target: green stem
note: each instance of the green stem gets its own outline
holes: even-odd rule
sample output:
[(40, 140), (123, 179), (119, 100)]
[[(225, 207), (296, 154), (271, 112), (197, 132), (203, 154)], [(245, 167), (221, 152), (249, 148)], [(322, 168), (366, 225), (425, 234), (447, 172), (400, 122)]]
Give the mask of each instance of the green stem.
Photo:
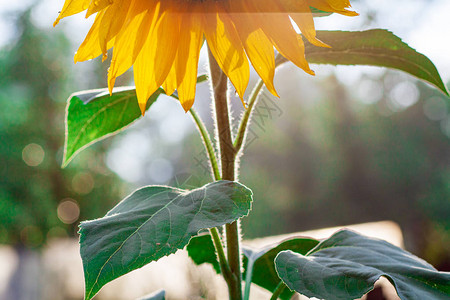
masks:
[[(215, 152), (209, 135), (207, 130), (203, 122), (199, 116), (192, 107), (190, 112), (196, 124), (201, 136), (209, 157), (213, 174), (214, 180), (220, 180), (220, 174)], [(230, 268), (226, 259), (225, 253), (223, 247), (217, 228), (210, 228), (210, 233), (213, 239), (214, 244), (218, 255), (221, 271), (224, 277), (227, 282), (231, 280), (231, 273)]]
[[(228, 105), (227, 84), (227, 77), (220, 68), (217, 63), (211, 52), (209, 50), (209, 59), (211, 74), (211, 79), (214, 97), (217, 134), (220, 146), (219, 149), (222, 172), (222, 179), (233, 181), (235, 180), (235, 173), (236, 151), (232, 141), (230, 121)], [(237, 220), (235, 222), (225, 225), (227, 245), (227, 256), (231, 272), (231, 281), (227, 282), (229, 293), (229, 298), (233, 300), (242, 300), (242, 287), (241, 262), (239, 225)]]
[(277, 300), (286, 287), (285, 283), (282, 281), (281, 280), (275, 289), (275, 290), (270, 300)]
[(210, 233), (213, 239), (214, 244), (218, 255), (220, 267), (221, 267), (221, 271), (224, 277), (226, 282), (230, 281), (232, 276), (230, 268), (227, 261), (223, 247), (218, 230), (214, 227), (215, 228), (210, 228)]
[(253, 272), (254, 260), (250, 260), (249, 258), (246, 270), (245, 286), (244, 293), (244, 300), (249, 300), (251, 287), (252, 277)]
[(244, 140), (247, 130), (248, 123), (255, 104), (256, 104), (258, 97), (259, 94), (264, 85), (263, 81), (260, 78), (257, 84), (253, 90), (250, 96), (247, 109), (245, 110), (241, 120), (234, 145), (235, 149), (238, 151), (240, 150), (243, 144)]
[(189, 111), (196, 124), (202, 138), (204, 144), (207, 151), (208, 155), (211, 165), (213, 176), (216, 181), (221, 179), (220, 173), (214, 148), (207, 130), (203, 122), (200, 117), (192, 107)]
[[(234, 144), (235, 151), (238, 153), (241, 149), (244, 143), (247, 132), (248, 125), (254, 108), (256, 104), (259, 97), (258, 97), (264, 85), (263, 81), (260, 78), (251, 93), (249, 100), (247, 109), (244, 111), (239, 127)], [(248, 263), (246, 277), (245, 284), (246, 282), (244, 293), (244, 300), (248, 300), (250, 295), (251, 285), (251, 281), (253, 273), (253, 263)], [(276, 59), (276, 67), (284, 63), (281, 55), (277, 54)]]
[[(259, 97), (258, 97), (264, 85), (263, 81), (260, 78), (258, 82), (252, 91), (251, 95), (250, 95), (247, 109), (245, 110), (240, 123), (235, 142), (234, 141), (234, 146), (237, 152), (240, 151), (244, 142), (247, 131), (248, 124), (254, 107), (256, 104)], [(275, 58), (275, 67), (278, 67), (286, 61), (282, 55), (278, 54)]]

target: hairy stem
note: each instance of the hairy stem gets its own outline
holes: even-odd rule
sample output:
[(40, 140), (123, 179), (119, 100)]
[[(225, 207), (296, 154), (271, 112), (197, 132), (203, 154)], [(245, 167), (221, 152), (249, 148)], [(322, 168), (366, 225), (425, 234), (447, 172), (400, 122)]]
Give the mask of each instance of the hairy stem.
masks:
[[(249, 120), (251, 119), (251, 115), (259, 97), (258, 97), (264, 85), (263, 80), (259, 79), (250, 96), (247, 109), (245, 110), (241, 120), (234, 145), (236, 152), (240, 151), (244, 142), (247, 131)], [(275, 68), (287, 61), (282, 55), (278, 54), (275, 58)]]
[(281, 280), (275, 289), (275, 290), (270, 300), (277, 300), (286, 287), (285, 283), (282, 281)]
[(211, 164), (212, 172), (213, 177), (216, 181), (221, 179), (219, 168), (214, 148), (207, 130), (203, 122), (200, 117), (192, 107), (189, 111), (196, 124), (199, 131), (204, 144), (208, 154), (209, 159)]
[(243, 144), (247, 130), (248, 123), (250, 119), (251, 114), (256, 103), (260, 92), (264, 85), (263, 81), (260, 78), (257, 84), (253, 90), (250, 96), (247, 109), (245, 110), (240, 123), (236, 138), (234, 145), (235, 148), (238, 153)]
[[(220, 180), (221, 178), (216, 156), (210, 137), (206, 128), (203, 122), (199, 116), (192, 107), (190, 113), (196, 124), (208, 154), (211, 163), (212, 173), (214, 180)], [(212, 237), (214, 245), (218, 255), (221, 271), (224, 277), (227, 282), (231, 280), (231, 273), (225, 254), (221, 239), (217, 228), (210, 228), (210, 233)]]
[(213, 239), (214, 244), (218, 255), (220, 267), (221, 267), (221, 271), (223, 275), (227, 282), (231, 280), (231, 276), (232, 276), (230, 268), (226, 259), (225, 253), (223, 247), (218, 230), (216, 229), (218, 228), (210, 228), (210, 233)]
[[(227, 82), (227, 77), (220, 68), (209, 50), (209, 59), (211, 74), (211, 78), (214, 97), (217, 134), (220, 146), (219, 151), (222, 170), (222, 179), (235, 181), (235, 171), (236, 151), (232, 141), (230, 121), (228, 105)], [(227, 282), (229, 291), (229, 298), (233, 300), (242, 300), (242, 285), (241, 265), (239, 225), (237, 221), (225, 226), (227, 245), (227, 253), (228, 261), (231, 273), (231, 281)]]

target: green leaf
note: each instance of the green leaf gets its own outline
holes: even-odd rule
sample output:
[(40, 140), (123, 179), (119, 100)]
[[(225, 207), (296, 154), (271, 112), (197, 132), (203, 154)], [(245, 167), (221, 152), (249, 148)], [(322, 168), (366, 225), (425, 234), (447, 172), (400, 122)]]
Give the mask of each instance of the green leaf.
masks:
[[(66, 132), (63, 163), (64, 168), (73, 158), (78, 153), (88, 146), (109, 136), (116, 134), (130, 125), (142, 116), (141, 112), (138, 105), (135, 87), (121, 87), (115, 88), (111, 96), (108, 89), (102, 89), (83, 91), (72, 94), (69, 98), (66, 113)], [(157, 99), (162, 94), (164, 94), (164, 90), (160, 88), (149, 98), (147, 105), (147, 110)], [(197, 79), (197, 83), (205, 82), (208, 78), (207, 75), (200, 75)], [(172, 97), (177, 98), (176, 92)]]
[[(269, 291), (273, 292), (280, 281), (280, 279), (275, 269), (274, 259), (280, 251), (291, 250), (297, 253), (305, 254), (313, 248), (320, 242), (316, 240), (308, 238), (293, 238), (271, 246), (256, 250), (249, 247), (243, 246), (243, 252), (245, 256), (244, 260), (245, 272), (252, 271), (252, 282)], [(293, 292), (287, 289), (285, 289), (282, 293), (279, 298), (288, 300), (292, 297)]]
[(164, 290), (160, 290), (140, 298), (137, 300), (165, 300), (165, 292)]
[(80, 226), (80, 250), (83, 263), (85, 279), (85, 299), (90, 299), (107, 283), (131, 271), (141, 267), (164, 256), (171, 254), (184, 247), (189, 241), (191, 237), (195, 235), (202, 229), (220, 226), (247, 215), (251, 207), (252, 192), (240, 183), (228, 181), (217, 181), (191, 191), (162, 186), (150, 186), (139, 189), (123, 200), (102, 218), (92, 221), (82, 222)]
[(208, 263), (212, 265), (217, 274), (221, 273), (220, 265), (218, 261), (214, 244), (211, 235), (208, 233), (202, 234), (194, 237), (190, 240), (188, 245), (186, 248), (188, 254), (195, 264), (200, 265), (204, 263)]
[(275, 260), (277, 272), (289, 288), (307, 296), (322, 299), (329, 299), (344, 300), (359, 298), (374, 288), (374, 283), (382, 276), (385, 276), (394, 285), (400, 298), (404, 300), (431, 299), (449, 299), (450, 291), (450, 273), (444, 272), (439, 272), (429, 264), (406, 251), (381, 240), (369, 238), (347, 230), (343, 230), (336, 233), (328, 239), (323, 241), (313, 249), (306, 256), (290, 251), (284, 251), (279, 253)]
[[(107, 89), (103, 89), (84, 91), (72, 94), (69, 98), (66, 113), (66, 134), (63, 163), (64, 168), (76, 154), (91, 144), (117, 133), (131, 124), (142, 116), (138, 105), (135, 88), (133, 87), (123, 87), (116, 91), (110, 96)], [(147, 110), (154, 102), (163, 91), (160, 87), (150, 98), (147, 104)]]
[[(320, 242), (309, 238), (294, 238), (282, 242), (259, 249), (254, 249), (247, 246), (242, 246), (242, 250), (244, 255), (244, 277), (245, 279), (249, 268), (252, 273), (251, 281), (263, 288), (271, 292), (275, 289), (280, 280), (275, 269), (274, 259), (279, 252), (285, 250), (289, 249), (302, 254), (305, 254)], [(194, 262), (198, 265), (205, 263), (211, 264), (219, 275), (220, 273), (220, 266), (217, 257), (212, 239), (210, 234), (203, 234), (192, 238), (187, 247), (188, 254)], [(290, 299), (293, 293), (286, 289), (280, 296), (281, 299)]]
[[(434, 64), (424, 55), (417, 52), (392, 33), (386, 30), (379, 29), (356, 32), (336, 31), (317, 31), (317, 37), (322, 41), (331, 46), (331, 48), (317, 47), (305, 42), (305, 54), (308, 62), (318, 64), (347, 65), (365, 65), (385, 67), (396, 69), (406, 72), (435, 86), (448, 96), (449, 94)], [(282, 62), (287, 60), (283, 59)]]

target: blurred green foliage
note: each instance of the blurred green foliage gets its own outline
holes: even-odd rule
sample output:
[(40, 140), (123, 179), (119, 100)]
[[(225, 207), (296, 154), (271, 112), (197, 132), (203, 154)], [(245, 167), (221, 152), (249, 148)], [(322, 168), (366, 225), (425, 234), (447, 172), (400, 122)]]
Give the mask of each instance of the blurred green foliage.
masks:
[[(274, 100), (280, 111), (280, 115), (267, 120), (257, 139), (249, 146), (244, 158), (240, 178), (243, 183), (252, 187), (255, 197), (252, 214), (242, 222), (246, 238), (327, 227), (382, 220), (393, 220), (402, 227), (407, 249), (442, 267), (449, 262), (448, 245), (450, 230), (450, 150), (450, 141), (447, 128), (450, 117), (448, 111), (449, 99), (433, 89), (421, 83), (415, 83), (411, 78), (397, 72), (386, 72), (374, 79), (361, 79), (373, 81), (381, 92), (377, 101), (369, 105), (363, 104), (355, 86), (345, 86), (332, 75), (322, 81), (303, 85), (298, 89), (303, 92), (315, 84), (322, 86), (320, 94), (299, 93), (296, 97)], [(407, 97), (416, 98), (417, 103), (403, 107), (395, 102)], [(426, 107), (430, 101), (437, 103), (436, 114), (430, 114)], [(434, 257), (427, 257), (426, 253), (435, 253)], [(370, 96), (368, 88), (362, 92)], [(404, 92), (397, 94), (401, 86)], [(270, 225), (263, 221), (270, 220)]]
[[(435, 89), (399, 72), (387, 71), (368, 73), (352, 84), (343, 84), (334, 74), (321, 78), (298, 78), (289, 70), (277, 73), (280, 82), (294, 80), (298, 86), (286, 89), (280, 99), (271, 97), (267, 91), (262, 96), (253, 117), (240, 172), (239, 178), (242, 183), (252, 188), (254, 195), (252, 213), (241, 221), (245, 239), (374, 221), (391, 220), (399, 224), (404, 234), (406, 248), (443, 270), (450, 270), (450, 129), (450, 100)], [(192, 137), (189, 145), (184, 147), (184, 161), (190, 161), (195, 175), (191, 180), (193, 186), (197, 180), (202, 183), (209, 181), (207, 157), (200, 150), (197, 137)], [(241, 107), (237, 104), (233, 109), (240, 111)]]
[(87, 151), (69, 168), (62, 170), (61, 165), (63, 152), (65, 99), (77, 87), (77, 82), (68, 72), (72, 59), (69, 42), (64, 35), (36, 28), (30, 20), (30, 9), (16, 17), (16, 29), (19, 34), (14, 42), (0, 50), (0, 204), (0, 243), (6, 243), (18, 246), (38, 247), (44, 244), (48, 238), (76, 234), (78, 220), (100, 217), (118, 200), (123, 192), (116, 176), (107, 169), (103, 162), (104, 145), (99, 145)]

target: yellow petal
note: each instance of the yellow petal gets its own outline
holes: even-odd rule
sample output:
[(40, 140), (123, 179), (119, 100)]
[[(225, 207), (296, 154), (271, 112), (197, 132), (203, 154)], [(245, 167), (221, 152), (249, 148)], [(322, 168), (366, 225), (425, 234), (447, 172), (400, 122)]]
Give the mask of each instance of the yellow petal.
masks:
[(343, 9), (351, 6), (349, 0), (326, 0), (326, 1), (329, 5), (335, 9)]
[(177, 51), (179, 36), (180, 24), (180, 19), (176, 17), (176, 7), (172, 7), (170, 3), (161, 3), (161, 13), (157, 22), (151, 31), (145, 43), (141, 52), (136, 59), (134, 66), (134, 73), (138, 102), (143, 115), (145, 112), (146, 104), (150, 96), (159, 88), (166, 78), (172, 66)]
[[(183, 36), (184, 34), (188, 35), (190, 28), (184, 28), (182, 34), (182, 25), (179, 30), (179, 42), (177, 52), (174, 61), (170, 70), (165, 80), (162, 85), (164, 90), (167, 95), (172, 95), (177, 88), (178, 82), (177, 78), (183, 76), (184, 76), (185, 69), (184, 65), (187, 63), (184, 61), (179, 64), (179, 54), (181, 42), (185, 37)], [(187, 8), (186, 3), (181, 2), (177, 8), (173, 10), (173, 18), (180, 20), (180, 25), (181, 25), (184, 16), (190, 14), (186, 10)]]
[(120, 2), (124, 1), (128, 1), (126, 0), (92, 0), (89, 6), (85, 17), (87, 18), (91, 15), (98, 12), (103, 9), (112, 4), (113, 4), (114, 1), (116, 2), (120, 1)]
[(254, 19), (253, 14), (247, 13), (254, 10), (243, 2), (236, 2), (231, 2), (230, 9), (230, 15), (234, 23), (247, 55), (251, 62), (255, 70), (259, 75), (265, 84), (268, 90), (274, 95), (278, 97), (278, 95), (273, 85), (273, 81), (275, 70), (274, 48), (272, 44), (261, 29), (258, 26)]
[(108, 73), (108, 85), (111, 93), (116, 77), (120, 76), (132, 66), (142, 49), (151, 29), (155, 26), (159, 14), (160, 2), (148, 2), (137, 0), (131, 4), (127, 18), (127, 24), (118, 35), (115, 42), (111, 64)]
[(350, 7), (350, 5), (348, 1), (343, 1), (340, 5), (336, 4), (339, 2), (320, 0), (307, 0), (309, 6), (316, 8), (323, 11), (329, 12), (333, 12), (348, 16), (358, 16), (359, 14), (353, 11), (350, 11), (345, 8)]
[(122, 1), (116, 0), (114, 3), (105, 9), (105, 15), (102, 20), (99, 31), (99, 40), (100, 46), (105, 58), (106, 56), (107, 48), (107, 44), (112, 38), (116, 36), (121, 29), (126, 19), (127, 14), (130, 5), (130, 1)]
[(86, 17), (98, 12), (92, 27), (75, 55), (75, 62), (91, 59), (103, 53), (104, 60), (108, 49), (114, 47), (113, 57), (108, 75), (108, 85), (111, 92), (117, 77), (134, 65), (138, 100), (143, 113), (148, 99), (162, 84), (168, 94), (177, 89), (183, 108), (187, 111), (194, 103), (199, 54), (202, 43), (206, 39), (212, 54), (217, 62), (234, 86), (242, 101), (249, 79), (249, 60), (270, 91), (277, 96), (273, 83), (275, 67), (273, 46), (289, 60), (307, 72), (313, 74), (305, 58), (303, 41), (292, 26), (291, 17), (296, 22), (305, 37), (312, 43), (319, 46), (328, 46), (317, 39), (310, 6), (326, 11), (350, 15), (358, 15), (354, 12), (347, 10), (350, 6), (349, 0), (66, 0), (62, 10), (54, 25), (62, 18), (87, 10)]
[(305, 0), (283, 0), (279, 2), (285, 11), (289, 13), (290, 16), (298, 26), (303, 34), (308, 40), (308, 41), (317, 46), (324, 47), (331, 47), (316, 38), (316, 34), (313, 17), (309, 6)]
[[(243, 47), (235, 28), (229, 17), (224, 11), (218, 2), (208, 3), (210, 2), (202, 2), (205, 8), (204, 23), (205, 36), (210, 49), (218, 64), (233, 84), (242, 101), (249, 79), (249, 67), (247, 58), (244, 52)], [(215, 11), (218, 13), (211, 13)]]
[(91, 1), (92, 0), (66, 0), (62, 9), (54, 23), (53, 26), (56, 26), (62, 18), (76, 14), (83, 11), (87, 9)]
[(177, 81), (179, 98), (182, 106), (186, 112), (191, 108), (194, 102), (197, 82), (197, 72), (199, 56), (199, 53), (203, 43), (203, 32), (201, 28), (201, 12), (197, 6), (194, 6), (190, 11), (183, 16), (183, 20), (180, 29), (180, 42), (177, 55), (176, 67), (177, 69)]
[(162, 85), (162, 87), (167, 95), (172, 95), (175, 91), (177, 87), (176, 68), (176, 64), (174, 63), (171, 68), (165, 80)]
[[(75, 63), (92, 59), (103, 53), (98, 40), (99, 38), (99, 31), (100, 25), (105, 14), (105, 11), (101, 11), (96, 17), (94, 23), (91, 28), (82, 44), (81, 44), (74, 57)], [(107, 46), (108, 49), (112, 47), (114, 40), (110, 40)]]
[(282, 55), (309, 74), (313, 75), (314, 73), (309, 67), (304, 54), (304, 45), (302, 40), (293, 28), (288, 14), (275, 12), (279, 10), (274, 2), (268, 1), (250, 0), (261, 12), (254, 17), (258, 17), (258, 22), (266, 35), (269, 38), (276, 48)]

